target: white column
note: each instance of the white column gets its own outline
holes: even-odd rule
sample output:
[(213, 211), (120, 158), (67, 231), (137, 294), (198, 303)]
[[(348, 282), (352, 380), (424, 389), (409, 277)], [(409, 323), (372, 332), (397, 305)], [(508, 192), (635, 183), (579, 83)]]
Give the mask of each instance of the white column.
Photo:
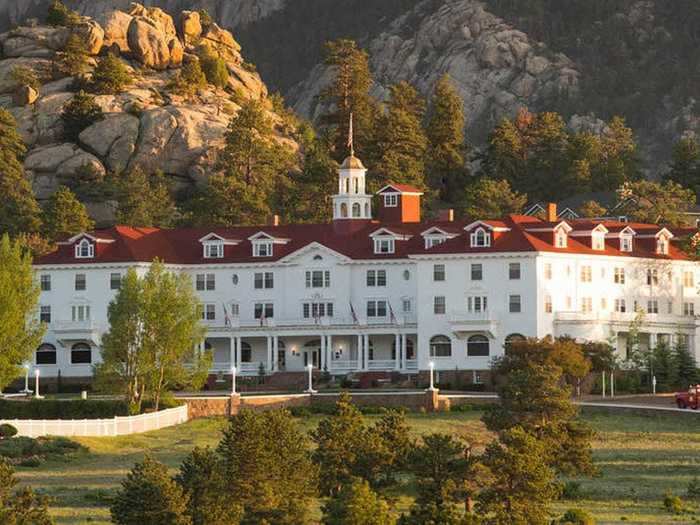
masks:
[(267, 342), (267, 369), (270, 373), (271, 372), (273, 368), (273, 363), (272, 354), (273, 348), (272, 341), (272, 337), (268, 335), (266, 338)]
[(649, 342), (650, 350), (655, 348), (657, 345), (657, 334), (653, 333), (650, 333), (649, 336)]
[(322, 372), (323, 371), (325, 362), (326, 344), (326, 338), (325, 334), (321, 334), (320, 341), (321, 345), (319, 351), (320, 353), (318, 361), (319, 368)]
[(394, 366), (395, 370), (399, 370), (401, 363), (401, 339), (400, 334), (396, 333), (395, 336), (395, 362)]
[(230, 360), (229, 367), (233, 367), (236, 366), (236, 360), (235, 343), (235, 339), (232, 335), (230, 338), (229, 336), (229, 346), (230, 344), (229, 351), (229, 358)]
[(405, 370), (407, 366), (407, 338), (406, 334), (402, 334), (401, 337), (401, 352), (402, 350), (401, 358), (402, 356), (401, 369)]
[(364, 360), (363, 353), (363, 339), (362, 335), (358, 334), (357, 337), (357, 368), (361, 370), (363, 367)]
[(366, 334), (363, 336), (364, 340), (364, 344), (363, 342), (364, 350), (364, 360), (363, 369), (368, 371), (369, 367), (369, 363), (370, 359), (369, 352), (369, 336), (370, 335)]
[(274, 334), (273, 339), (273, 371), (275, 372), (279, 370), (279, 359), (278, 355), (279, 351), (279, 336)]
[(332, 361), (334, 353), (333, 348), (333, 336), (328, 334), (327, 339), (327, 348), (324, 359), (324, 365), (327, 370), (330, 371), (332, 367)]
[(239, 336), (235, 338), (236, 365), (239, 371), (241, 370), (242, 364), (242, 337)]

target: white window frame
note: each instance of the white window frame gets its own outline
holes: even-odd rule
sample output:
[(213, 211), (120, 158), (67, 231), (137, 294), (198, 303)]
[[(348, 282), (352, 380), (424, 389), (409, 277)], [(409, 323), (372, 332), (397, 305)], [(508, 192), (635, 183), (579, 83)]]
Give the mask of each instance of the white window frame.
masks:
[(384, 207), (390, 208), (391, 207), (398, 207), (398, 194), (394, 193), (389, 193), (391, 194), (384, 194)]
[(379, 238), (374, 238), (374, 253), (380, 255), (391, 254), (395, 254), (395, 239), (391, 237), (383, 237)]
[(626, 306), (626, 300), (623, 298), (617, 298), (619, 299), (615, 299), (615, 312), (620, 313), (626, 313), (627, 309)]
[(470, 247), (491, 247), (491, 234), (481, 227), (480, 227), (470, 234)]
[(620, 236), (620, 251), (629, 253), (633, 251), (633, 236), (629, 234), (625, 234)]
[(272, 257), (274, 252), (273, 248), (273, 244), (274, 244), (272, 240), (257, 240), (253, 242), (253, 257)]
[(591, 283), (592, 281), (592, 274), (593, 274), (591, 265), (583, 265), (582, 267), (581, 265), (580, 277), (580, 281), (583, 283)]
[(598, 232), (593, 232), (591, 236), (591, 246), (593, 250), (600, 251), (605, 251), (605, 234)]
[(623, 267), (615, 267), (614, 272), (614, 283), (616, 284), (620, 284), (624, 285), (626, 280), (625, 272), (625, 268)]
[(220, 241), (212, 241), (204, 243), (204, 258), (209, 259), (217, 259), (224, 258), (224, 243)]
[(690, 271), (684, 271), (683, 274), (683, 286), (687, 288), (693, 288), (694, 286), (694, 272)]
[(669, 251), (669, 243), (670, 245), (668, 238), (663, 237), (659, 237), (657, 241), (657, 254), (662, 255), (668, 255)]
[(79, 258), (83, 259), (88, 258), (94, 258), (95, 252), (95, 248), (94, 244), (87, 239), (83, 239), (75, 245), (75, 258)]
[(566, 232), (563, 228), (558, 228), (555, 233), (555, 248), (568, 248), (568, 236)]
[(683, 312), (684, 316), (695, 316), (695, 307), (694, 309), (695, 303), (693, 302), (684, 302), (683, 305)]

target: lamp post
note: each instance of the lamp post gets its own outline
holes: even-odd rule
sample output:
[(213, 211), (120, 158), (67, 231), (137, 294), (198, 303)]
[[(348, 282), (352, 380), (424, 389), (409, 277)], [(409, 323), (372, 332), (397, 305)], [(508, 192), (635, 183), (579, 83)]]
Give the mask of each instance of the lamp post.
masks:
[(34, 397), (37, 399), (43, 399), (43, 396), (40, 395), (39, 385), (40, 373), (40, 369), (36, 368), (35, 371), (35, 393)]
[(429, 362), (429, 382), (430, 380), (429, 387), (428, 391), (433, 391), (435, 390), (434, 381), (434, 373), (435, 365), (433, 361)]
[(31, 394), (32, 392), (29, 388), (29, 384), (30, 364), (26, 363), (23, 365), (25, 369), (25, 385), (23, 391), (22, 389), (22, 393), (27, 394)]
[(652, 382), (653, 394), (656, 395), (657, 380), (655, 375), (654, 377), (653, 375)]
[(238, 395), (236, 391), (236, 378), (237, 370), (235, 366), (234, 365), (231, 369), (232, 377), (232, 386), (231, 395), (233, 396)]
[(311, 394), (317, 393), (316, 392), (313, 388), (313, 364), (309, 363), (307, 366), (308, 374), (308, 389), (304, 392)]

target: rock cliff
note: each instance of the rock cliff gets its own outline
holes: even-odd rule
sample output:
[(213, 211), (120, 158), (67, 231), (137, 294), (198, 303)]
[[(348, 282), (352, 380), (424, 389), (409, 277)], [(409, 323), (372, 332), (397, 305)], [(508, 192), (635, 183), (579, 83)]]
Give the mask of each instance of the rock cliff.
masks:
[[(171, 178), (177, 188), (187, 187), (203, 180), (211, 170), (229, 122), (246, 98), (267, 101), (267, 89), (257, 73), (251, 72), (240, 55), (240, 47), (231, 34), (214, 23), (203, 30), (197, 13), (184, 11), (175, 19), (161, 9), (132, 4), (127, 11), (113, 10), (103, 13), (98, 21), (86, 17), (77, 28), (33, 26), (22, 26), (0, 35), (0, 106), (7, 108), (17, 120), (19, 130), (28, 148), (24, 166), (40, 200), (48, 198), (58, 185), (64, 183), (87, 165), (99, 174), (108, 171), (118, 173), (137, 167), (150, 171), (161, 170)], [(81, 132), (77, 143), (65, 141), (61, 116), (64, 106), (75, 96), (75, 78), (57, 76), (53, 63), (54, 55), (62, 49), (71, 31), (80, 31), (87, 41), (93, 65), (98, 54), (118, 53), (134, 81), (124, 92), (114, 95), (97, 95), (95, 99), (105, 117)], [(207, 46), (224, 58), (230, 79), (224, 90), (209, 86), (187, 99), (172, 93), (167, 86), (184, 60), (195, 60), (194, 43)], [(11, 73), (18, 65), (32, 69), (42, 82), (39, 90), (17, 83)], [(109, 221), (109, 207), (95, 205), (100, 222)], [(274, 123), (281, 119), (271, 111), (271, 104), (266, 103)], [(294, 143), (280, 133), (279, 138), (294, 147)]]

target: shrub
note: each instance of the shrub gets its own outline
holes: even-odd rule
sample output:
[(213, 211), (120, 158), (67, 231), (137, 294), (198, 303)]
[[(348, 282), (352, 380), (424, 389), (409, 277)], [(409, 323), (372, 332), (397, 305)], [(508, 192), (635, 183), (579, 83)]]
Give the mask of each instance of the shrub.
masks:
[(200, 23), (204, 31), (208, 28), (214, 23), (212, 18), (208, 11), (204, 9), (203, 9), (199, 11), (200, 19)]
[(559, 523), (569, 525), (595, 525), (596, 521), (591, 514), (584, 510), (578, 509), (568, 509), (559, 521)]
[(0, 400), (0, 414), (6, 419), (87, 419), (108, 418), (128, 415), (128, 408), (126, 402), (121, 400), (46, 400), (19, 401)]
[(14, 437), (18, 433), (17, 429), (13, 426), (9, 424), (0, 424), (0, 439), (5, 439)]
[(84, 447), (78, 443), (64, 437), (41, 437), (36, 439), (22, 436), (0, 441), (0, 457), (7, 459), (12, 463), (19, 464), (23, 466), (37, 466), (32, 464), (50, 458), (62, 458), (84, 450)]
[(55, 55), (54, 66), (59, 74), (67, 76), (79, 76), (85, 74), (88, 69), (88, 63), (89, 55), (85, 41), (78, 34), (71, 34), (63, 50)]
[(561, 499), (570, 500), (578, 500), (582, 498), (581, 483), (576, 481), (567, 481), (562, 488)]
[(212, 85), (222, 89), (227, 86), (229, 78), (229, 73), (225, 61), (221, 58), (211, 53), (206, 47), (202, 47), (200, 53), (201, 68), (208, 82)]
[(94, 96), (88, 94), (81, 90), (73, 98), (65, 107), (61, 115), (64, 127), (64, 135), (67, 140), (77, 142), (79, 134), (85, 129), (94, 123), (103, 119), (104, 115), (99, 105), (95, 101)]
[(664, 507), (667, 512), (675, 514), (681, 514), (683, 511), (683, 505), (682, 501), (680, 497), (669, 492), (664, 496), (663, 503)]
[(687, 497), (691, 499), (696, 499), (696, 500), (700, 499), (700, 479), (696, 475), (689, 483), (687, 489)]
[(173, 93), (183, 96), (192, 96), (200, 89), (206, 86), (207, 81), (200, 64), (198, 60), (192, 60), (184, 65), (168, 85), (168, 89)]
[(122, 92), (132, 81), (130, 74), (123, 62), (117, 57), (108, 52), (107, 55), (100, 59), (92, 75), (91, 90), (96, 93), (103, 94), (116, 94)]
[(48, 9), (46, 23), (52, 26), (63, 26), (72, 27), (80, 21), (80, 16), (75, 12), (66, 7), (60, 0), (53, 0)]
[(40, 466), (41, 462), (40, 458), (39, 458), (35, 456), (24, 459), (22, 459), (18, 464), (23, 467), (35, 468)]
[(10, 74), (11, 79), (19, 86), (29, 86), (37, 91), (41, 88), (41, 83), (35, 71), (31, 68), (24, 66), (15, 66), (12, 70)]

